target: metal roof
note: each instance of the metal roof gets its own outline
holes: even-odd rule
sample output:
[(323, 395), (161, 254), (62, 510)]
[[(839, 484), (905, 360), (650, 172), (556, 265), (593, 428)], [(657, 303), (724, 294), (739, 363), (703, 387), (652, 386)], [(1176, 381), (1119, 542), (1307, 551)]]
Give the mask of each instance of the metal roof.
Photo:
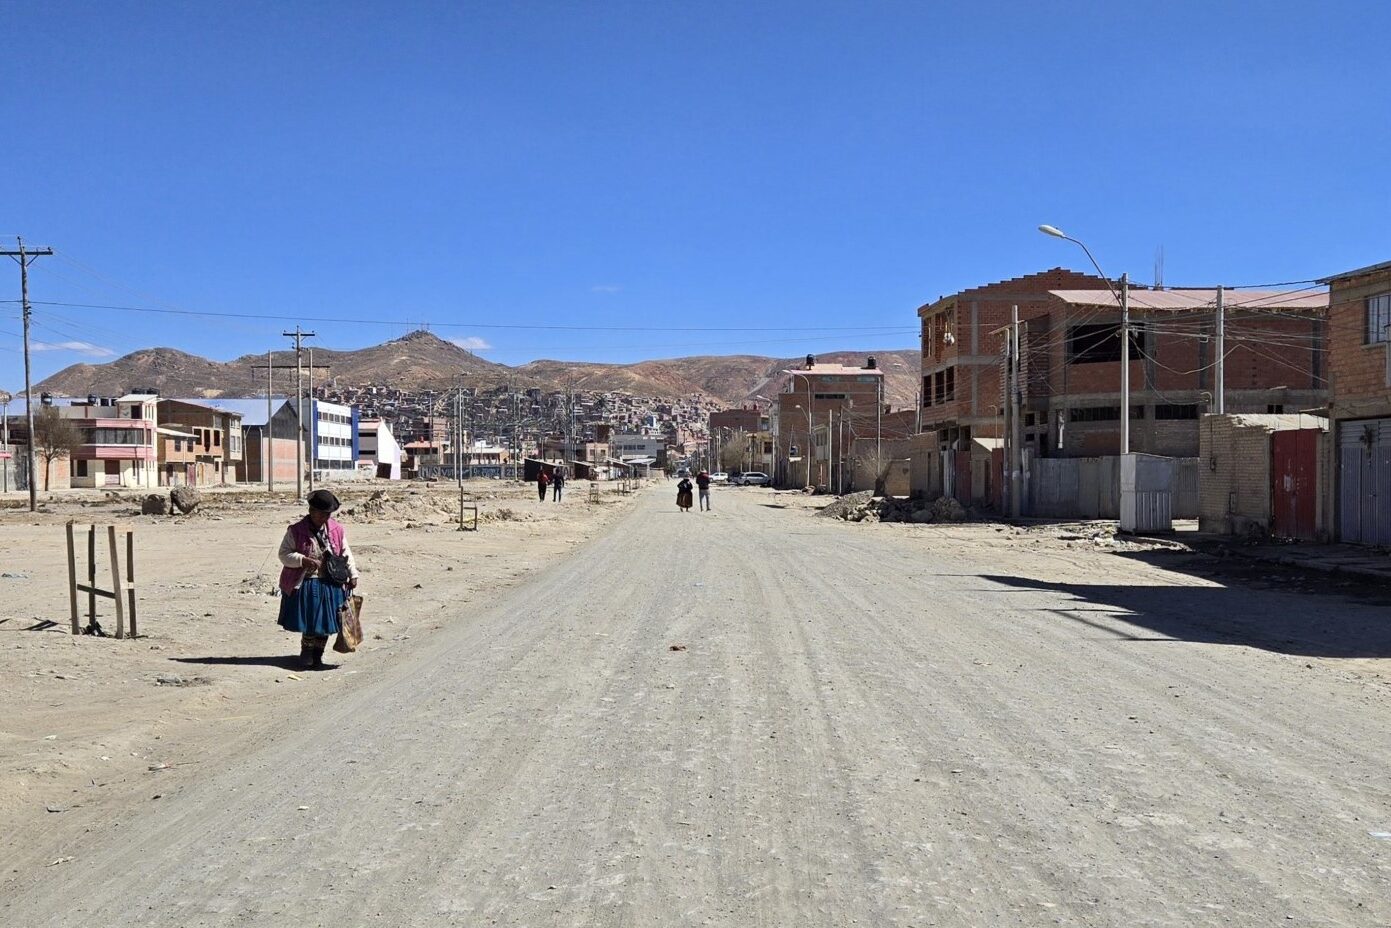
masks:
[[(267, 423), (266, 397), (258, 398), (172, 398), (180, 402), (191, 403), (213, 408), (221, 411), (240, 414), (243, 426), (262, 426)], [(272, 396), (273, 408), (278, 411), (281, 406), (289, 402), (289, 398), (284, 396)]]
[(1387, 261), (1376, 264), (1344, 272), (1320, 279), (1319, 283), (1326, 284), (1363, 275), (1391, 269), (1391, 261)]
[[(1224, 308), (1253, 308), (1287, 310), (1303, 310), (1326, 309), (1329, 304), (1328, 292), (1257, 290), (1233, 290), (1224, 290)], [(1132, 289), (1127, 296), (1130, 309), (1165, 311), (1199, 310), (1216, 307), (1217, 289), (1151, 290)], [(1051, 295), (1070, 305), (1119, 309), (1119, 302), (1109, 290), (1051, 290)]]

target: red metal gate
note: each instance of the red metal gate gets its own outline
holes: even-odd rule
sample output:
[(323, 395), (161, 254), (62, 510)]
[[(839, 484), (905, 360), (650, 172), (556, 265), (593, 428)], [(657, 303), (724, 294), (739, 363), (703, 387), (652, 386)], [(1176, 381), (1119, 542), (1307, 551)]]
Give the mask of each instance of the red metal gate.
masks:
[(971, 452), (968, 448), (953, 452), (956, 456), (955, 463), (955, 481), (956, 485), (953, 489), (955, 497), (963, 506), (970, 506), (972, 502), (972, 483)]
[(1277, 536), (1314, 541), (1316, 534), (1317, 464), (1318, 442), (1321, 431), (1317, 429), (1275, 431), (1272, 435), (1272, 533)]

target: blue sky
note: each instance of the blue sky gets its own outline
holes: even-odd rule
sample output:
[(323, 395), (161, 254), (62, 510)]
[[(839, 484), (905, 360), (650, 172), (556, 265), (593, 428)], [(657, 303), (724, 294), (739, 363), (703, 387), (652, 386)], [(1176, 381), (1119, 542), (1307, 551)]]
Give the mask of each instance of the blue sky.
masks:
[[(1391, 258), (1388, 228), (1391, 143), (1391, 4), (1156, 3), (620, 2), (417, 3), (307, 2), (26, 4), (0, 0), (4, 172), (0, 172), (0, 233), (59, 250), (31, 272), (32, 300), (303, 317), (329, 348), (369, 345), (428, 322), (439, 335), (485, 343), (484, 356), (511, 364), (542, 357), (612, 361), (743, 352), (791, 356), (820, 349), (912, 346), (917, 305), (966, 286), (1085, 260), (1075, 248), (1034, 231), (1048, 221), (1087, 241), (1110, 274), (1150, 281), (1159, 245), (1169, 285), (1299, 280)], [(78, 361), (164, 344), (222, 359), (284, 345), (285, 320), (163, 315), (36, 304), (36, 378)], [(0, 302), (0, 385), (22, 385), (16, 304)], [(0, 299), (18, 298), (18, 271), (0, 269)], [(327, 316), (388, 324), (326, 323)]]

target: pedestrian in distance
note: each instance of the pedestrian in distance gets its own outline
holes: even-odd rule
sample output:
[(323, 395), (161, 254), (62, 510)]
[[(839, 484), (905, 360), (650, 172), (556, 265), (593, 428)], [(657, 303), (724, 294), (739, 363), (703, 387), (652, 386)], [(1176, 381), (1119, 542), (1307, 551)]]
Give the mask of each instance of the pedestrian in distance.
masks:
[(358, 582), (359, 572), (342, 524), (331, 517), (341, 504), (332, 492), (320, 489), (308, 496), (308, 512), (304, 518), (288, 527), (278, 552), (283, 567), (279, 581), (281, 596), (278, 624), (287, 630), (301, 634), (300, 664), (306, 670), (333, 669), (322, 661), (329, 636), (340, 632), (339, 611)]
[(711, 478), (709, 472), (702, 470), (696, 475), (696, 482), (699, 492), (700, 507), (702, 511), (710, 511), (710, 494)]
[(539, 498), (542, 502), (546, 501), (547, 489), (550, 479), (545, 469), (541, 469), (538, 473), (537, 479), (537, 483)]
[(557, 502), (561, 501), (563, 489), (566, 481), (565, 468), (557, 468), (552, 480), (553, 496), (553, 501)]
[(678, 507), (683, 513), (689, 511), (693, 504), (692, 483), (688, 478), (683, 477), (678, 483), (677, 490), (677, 503)]

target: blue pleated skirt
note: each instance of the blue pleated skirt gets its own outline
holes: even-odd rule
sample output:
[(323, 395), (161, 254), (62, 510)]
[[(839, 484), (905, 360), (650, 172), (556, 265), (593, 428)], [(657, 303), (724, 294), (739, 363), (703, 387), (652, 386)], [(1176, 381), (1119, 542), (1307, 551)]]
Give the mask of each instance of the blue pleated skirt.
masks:
[(345, 588), (314, 578), (304, 580), (299, 588), (288, 595), (282, 596), (279, 613), (278, 624), (288, 631), (314, 636), (329, 636), (340, 632), (338, 609), (345, 603), (347, 595)]

